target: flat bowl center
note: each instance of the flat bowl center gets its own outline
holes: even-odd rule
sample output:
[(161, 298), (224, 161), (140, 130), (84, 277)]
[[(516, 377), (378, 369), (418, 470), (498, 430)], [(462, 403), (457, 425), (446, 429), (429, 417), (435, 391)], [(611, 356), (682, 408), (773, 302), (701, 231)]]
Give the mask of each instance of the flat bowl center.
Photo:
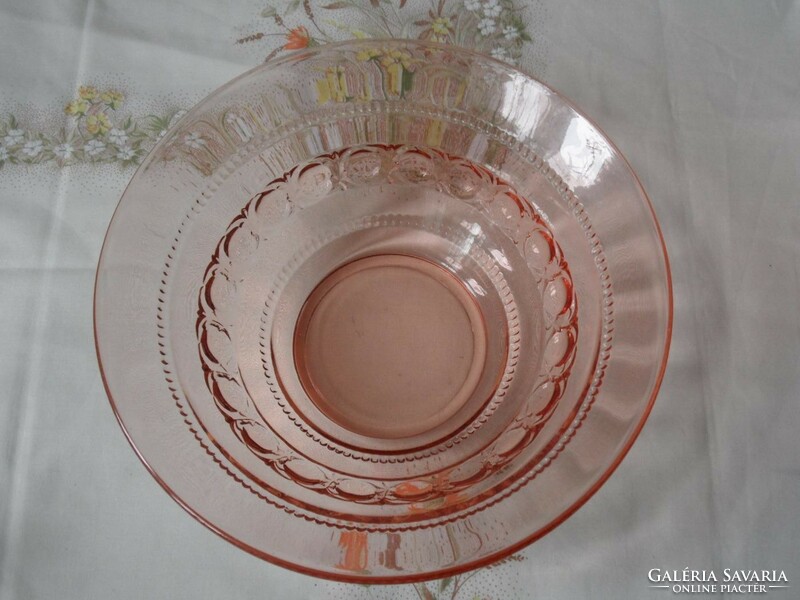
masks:
[(434, 428), (451, 418), (467, 401), (478, 383), (485, 364), (486, 334), (478, 305), (462, 283), (448, 271), (424, 259), (399, 255), (380, 255), (354, 261), (329, 274), (309, 296), (299, 316), (295, 330), (294, 353), (299, 378), (308, 396), (326, 416), (341, 426), (361, 435), (393, 439), (414, 436)]

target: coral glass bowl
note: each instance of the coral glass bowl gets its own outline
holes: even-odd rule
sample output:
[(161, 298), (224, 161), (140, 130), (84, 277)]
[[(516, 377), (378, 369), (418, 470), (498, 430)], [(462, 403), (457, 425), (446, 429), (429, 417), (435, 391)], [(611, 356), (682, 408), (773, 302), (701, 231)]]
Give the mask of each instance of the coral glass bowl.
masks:
[(563, 521), (594, 493), (621, 461), (650, 411), (665, 368), (671, 327), (671, 287), (666, 252), (651, 206), (629, 165), (602, 132), (557, 93), (512, 67), (466, 50), (419, 42), (376, 40), (341, 43), (303, 51), (256, 68), (219, 89), (184, 116), (153, 150), (130, 182), (112, 219), (99, 263), (95, 297), (96, 343), (107, 392), (120, 423), (142, 461), (168, 493), (199, 521), (237, 546), (272, 562), (313, 575), (348, 581), (395, 583), (444, 576), (491, 563), (531, 542)]

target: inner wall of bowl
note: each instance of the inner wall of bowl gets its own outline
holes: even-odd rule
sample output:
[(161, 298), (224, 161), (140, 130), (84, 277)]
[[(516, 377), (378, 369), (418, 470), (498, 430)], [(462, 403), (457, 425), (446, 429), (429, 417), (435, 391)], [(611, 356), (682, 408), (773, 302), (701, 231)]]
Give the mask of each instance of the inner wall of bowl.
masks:
[[(508, 289), (504, 279), (484, 272), (490, 260), (485, 253), (472, 249), (469, 233), (458, 226), (459, 207), (452, 199), (430, 190), (420, 190), (414, 186), (375, 186), (359, 189), (356, 197), (343, 193), (332, 196), (297, 221), (300, 228), (307, 217), (311, 222), (342, 223), (355, 230), (343, 234), (321, 247), (290, 275), (286, 287), (276, 293), (276, 309), (267, 311), (272, 363), (287, 399), (298, 399), (304, 405), (293, 404), (312, 424), (323, 425), (328, 439), (339, 441), (343, 449), (362, 453), (393, 454), (393, 458), (378, 462), (368, 461), (362, 465), (349, 467), (348, 473), (376, 478), (408, 475), (412, 460), (418, 470), (431, 457), (442, 452), (441, 442), (450, 440), (481, 410), (494, 393), (507, 362), (508, 346), (508, 322), (501, 294)], [(296, 327), (304, 301), (329, 274), (346, 265), (378, 256), (389, 257), (411, 256), (428, 262), (455, 279), (475, 306), (476, 314), (471, 320), (491, 321), (491, 327), (480, 323), (473, 331), (485, 330), (487, 350), (469, 395), (449, 420), (411, 436), (368, 436), (346, 429), (314, 412), (313, 402), (304, 401), (308, 392), (297, 375)], [(470, 446), (465, 444), (456, 451), (438, 457), (425, 468), (435, 471), (457, 461)], [(541, 332), (535, 330), (537, 322), (530, 318), (525, 321), (534, 342), (528, 351), (533, 361), (540, 352)], [(364, 198), (373, 198), (393, 209), (381, 211)], [(442, 208), (438, 218), (431, 211), (431, 206)], [(343, 205), (354, 206), (355, 218)], [(534, 293), (529, 284), (521, 293)], [(403, 304), (407, 299), (400, 297), (396, 301)], [(402, 462), (409, 463), (401, 468), (395, 468)], [(396, 290), (402, 296), (406, 291)]]
[[(513, 164), (517, 185), (545, 219), (558, 224), (557, 238), (571, 241), (563, 255), (580, 282), (576, 291), (587, 300), (580, 304), (580, 322), (587, 324), (574, 351), (570, 378), (563, 381), (553, 412), (534, 435), (516, 430), (498, 442), (497, 437), (520, 417), (520, 408), (533, 391), (541, 357), (540, 334), (527, 335), (537, 324), (542, 301), (530, 284), (517, 289), (520, 319), (528, 323), (521, 358), (511, 389), (477, 435), (463, 436), (464, 442), (452, 444), (443, 429), (416, 446), (440, 442), (435, 452), (413, 454), (402, 460), (361, 459), (344, 464), (330, 463), (331, 441), (352, 440), (352, 432), (337, 431), (336, 423), (327, 423), (328, 436), (312, 436), (319, 414), (301, 426), (281, 431), (285, 440), (309, 458), (309, 464), (334, 468), (350, 482), (366, 476), (376, 482), (413, 477), (412, 486), (423, 488), (471, 456), (480, 464), (461, 474), (466, 479), (476, 475), (475, 484), (416, 503), (411, 493), (408, 502), (398, 505), (379, 503), (355, 505), (349, 500), (298, 488), (290, 477), (276, 477), (259, 457), (244, 447), (203, 392), (206, 382), (197, 368), (197, 359), (176, 346), (176, 359), (188, 369), (180, 374), (199, 419), (212, 436), (255, 482), (312, 510), (354, 520), (430, 520), (471, 508), (527, 473), (556, 442), (555, 438), (571, 421), (594, 369), (599, 331), (598, 279), (583, 231), (546, 178), (533, 167), (521, 169), (524, 159), (480, 130), (480, 122), (464, 126), (446, 115), (425, 117), (396, 111), (351, 117), (347, 115), (311, 127), (271, 145), (234, 169), (219, 185), (210, 204), (192, 218), (203, 223), (186, 230), (183, 244), (196, 249), (185, 253), (177, 289), (192, 285), (207, 266), (207, 258), (224, 233), (218, 224), (229, 223), (255, 193), (283, 173), (284, 164), (295, 165), (342, 148), (331, 145), (331, 140), (348, 139), (348, 148), (371, 144), (424, 144), (427, 130), (450, 131), (452, 136), (440, 139), (439, 148), (456, 156), (460, 155), (502, 174)], [(242, 323), (247, 315), (262, 315), (264, 302), (276, 293), (273, 282), (288, 278), (290, 287), (302, 280), (306, 288), (289, 294), (304, 297), (331, 271), (341, 266), (340, 253), (321, 246), (317, 256), (334, 260), (307, 277), (293, 278), (282, 272), (286, 261), (273, 260), (269, 240), (263, 240), (255, 250), (260, 276), (255, 280), (235, 277), (239, 290), (236, 312), (242, 334), (235, 339), (244, 385), (264, 419), (274, 420), (275, 397), (265, 392), (289, 392), (285, 397), (303, 397), (296, 377), (271, 373), (271, 385), (264, 385), (265, 363), (252, 358), (252, 348), (264, 347), (263, 322)], [(449, 222), (466, 233), (476, 225), (487, 234), (476, 246), (486, 245), (482, 255), (510, 257), (511, 264), (490, 267), (497, 271), (526, 272), (526, 267), (510, 235), (476, 214), (467, 203), (452, 200), (432, 221), (440, 226)], [(319, 237), (311, 223), (348, 222), (381, 209), (359, 210), (359, 203), (333, 198), (322, 200), (316, 209), (331, 212), (324, 219), (287, 219), (271, 241), (284, 251), (305, 236), (313, 240)], [(291, 351), (275, 352), (275, 348), (290, 349), (290, 330), (274, 332), (270, 355), (277, 358), (276, 372), (284, 360), (283, 374), (292, 374)], [(336, 452), (374, 447), (376, 442), (355, 438)], [(481, 454), (492, 444), (514, 459), (498, 456), (488, 461)], [(403, 252), (402, 245), (391, 248), (392, 235), (381, 241), (385, 253)], [(370, 492), (359, 483), (349, 486), (349, 496)], [(544, 408), (553, 398), (552, 389), (536, 401)], [(508, 325), (495, 317), (488, 327), (491, 332)], [(421, 201), (416, 217), (432, 219)], [(189, 326), (193, 331), (196, 323), (187, 321), (183, 327), (174, 327), (176, 337)], [(454, 243), (472, 245), (477, 243), (467, 235)], [(503, 468), (492, 473), (492, 460), (504, 461)], [(449, 255), (446, 251), (427, 258), (439, 262)], [(382, 451), (392, 451), (392, 441), (381, 440)], [(414, 215), (413, 203), (405, 202), (406, 217)], [(473, 281), (487, 278), (476, 269)], [(281, 406), (282, 411), (296, 411), (298, 406)], [(485, 308), (485, 315), (490, 317), (498, 309)], [(378, 251), (368, 244), (367, 255)], [(296, 312), (285, 321), (295, 323)], [(289, 312), (285, 302), (278, 312)], [(280, 293), (272, 302), (281, 305)], [(348, 255), (351, 260), (365, 253)], [(295, 301), (295, 312), (303, 304)], [(309, 432), (316, 442), (309, 444)]]

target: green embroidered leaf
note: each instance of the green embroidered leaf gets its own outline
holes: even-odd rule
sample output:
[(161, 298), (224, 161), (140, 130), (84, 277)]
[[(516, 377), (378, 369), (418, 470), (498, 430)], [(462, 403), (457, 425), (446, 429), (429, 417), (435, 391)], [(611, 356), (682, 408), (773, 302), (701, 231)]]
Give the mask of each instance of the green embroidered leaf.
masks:
[(292, 1), (288, 4), (287, 8), (284, 13), (284, 16), (287, 16), (295, 12), (300, 5), (301, 0), (290, 0)]
[(147, 126), (149, 130), (157, 134), (164, 130), (168, 128), (171, 115), (166, 117), (160, 117), (156, 115), (149, 115), (145, 118), (147, 118), (149, 122)]
[(524, 21), (519, 14), (511, 14), (509, 20), (509, 24), (513, 26), (521, 32), (525, 30), (526, 26)]
[(446, 577), (448, 578), (441, 579), (439, 582), (439, 593), (442, 593), (451, 583), (453, 579), (453, 577)]
[(274, 7), (270, 6), (268, 6), (262, 10), (260, 14), (261, 17), (266, 18), (270, 18), (274, 17), (277, 13), (277, 11)]

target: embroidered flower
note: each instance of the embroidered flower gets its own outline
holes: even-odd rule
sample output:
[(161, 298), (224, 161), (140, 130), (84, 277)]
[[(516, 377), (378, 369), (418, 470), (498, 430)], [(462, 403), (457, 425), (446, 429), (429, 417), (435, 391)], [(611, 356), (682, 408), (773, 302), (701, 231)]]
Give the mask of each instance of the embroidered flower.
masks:
[(451, 29), (452, 29), (453, 25), (450, 19), (446, 17), (440, 17), (433, 20), (432, 25), (432, 30), (434, 34), (443, 35), (447, 35)]
[(310, 43), (310, 37), (307, 30), (303, 25), (290, 30), (286, 36), (287, 42), (284, 46), (284, 49), (290, 50), (306, 48)]
[(122, 104), (124, 100), (124, 96), (121, 92), (114, 90), (107, 90), (101, 94), (101, 100), (107, 104), (111, 108), (115, 110), (119, 108)]
[(361, 62), (364, 62), (376, 57), (380, 56), (381, 52), (376, 49), (370, 48), (358, 52), (356, 55), (356, 59)]
[(504, 37), (508, 40), (513, 40), (519, 37), (519, 31), (516, 27), (512, 26), (506, 26), (503, 30)]
[(90, 115), (87, 119), (86, 124), (86, 128), (89, 133), (93, 135), (103, 134), (109, 131), (111, 124), (107, 115), (103, 113), (101, 113), (94, 115)]
[(479, 10), (481, 6), (481, 0), (465, 0), (464, 4), (464, 8), (469, 11), (473, 11), (474, 12)]
[(90, 104), (85, 100), (79, 99), (69, 102), (65, 107), (65, 113), (69, 115), (77, 116), (84, 115), (88, 111)]
[(38, 139), (26, 141), (22, 149), (22, 153), (29, 157), (33, 158), (37, 156), (42, 152), (43, 148), (43, 144), (42, 140)]
[[(106, 104), (121, 102), (124, 96), (112, 89), (98, 96), (103, 100), (92, 102), (82, 98), (75, 99), (66, 106), (65, 112), (78, 116), (65, 132), (31, 130), (20, 128), (14, 115), (10, 115), (4, 120), (0, 120), (0, 166), (7, 166), (11, 163), (35, 164), (50, 162), (62, 167), (79, 162), (87, 163), (114, 162), (126, 166), (140, 162), (141, 157), (173, 123), (182, 117), (188, 111), (182, 110), (167, 113), (162, 116), (148, 115), (135, 120), (130, 117), (126, 122), (126, 127), (113, 126), (110, 110)], [(207, 144), (199, 135), (189, 139), (201, 146)], [(91, 92), (82, 88), (84, 96), (92, 96)]]
[(97, 99), (99, 95), (98, 90), (93, 86), (81, 86), (78, 91), (79, 98), (91, 101)]
[(70, 143), (66, 142), (56, 146), (53, 150), (54, 154), (63, 161), (70, 159), (73, 155), (74, 151), (74, 147)]
[(24, 138), (24, 131), (20, 129), (9, 129), (3, 139), (5, 146), (9, 147), (14, 146), (22, 142)]
[(509, 55), (506, 49), (501, 47), (498, 47), (491, 50), (491, 56), (496, 59), (501, 60), (509, 60)]
[(116, 155), (117, 158), (122, 161), (127, 161), (133, 159), (135, 156), (135, 151), (129, 146), (120, 147)]
[(116, 128), (112, 128), (108, 134), (108, 140), (112, 143), (118, 146), (123, 146), (127, 143), (128, 139), (127, 133), (123, 130)]
[(191, 132), (184, 137), (184, 144), (188, 147), (194, 149), (200, 149), (207, 143), (203, 139), (199, 134), (195, 132)]
[(88, 141), (84, 147), (86, 154), (92, 157), (95, 157), (103, 153), (106, 147), (105, 143), (97, 139), (93, 139)]
[(496, 28), (496, 24), (494, 20), (490, 18), (483, 18), (477, 25), (480, 32), (482, 36), (487, 36), (493, 33)]
[(498, 17), (502, 12), (502, 8), (499, 3), (499, 0), (487, 0), (483, 8), (484, 15), (489, 18)]
[(411, 65), (412, 59), (411, 55), (407, 52), (396, 50), (391, 50), (383, 54), (380, 60), (381, 64), (386, 67), (397, 64), (401, 64), (405, 69), (409, 69)]

